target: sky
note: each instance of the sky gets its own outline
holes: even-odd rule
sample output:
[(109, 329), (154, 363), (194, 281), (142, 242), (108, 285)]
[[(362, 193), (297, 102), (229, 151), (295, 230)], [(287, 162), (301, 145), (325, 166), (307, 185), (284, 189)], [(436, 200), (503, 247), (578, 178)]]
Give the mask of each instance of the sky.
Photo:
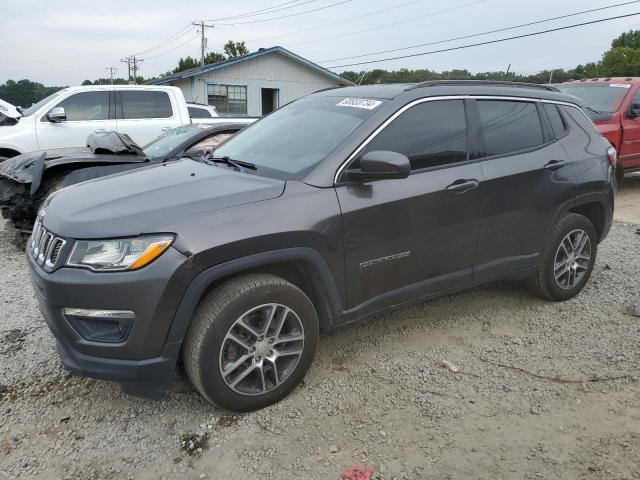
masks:
[[(76, 0), (0, 0), (0, 83), (26, 78), (50, 86), (78, 85), (84, 80), (108, 76), (107, 67), (117, 67), (116, 76), (126, 77), (127, 67), (119, 59), (136, 54), (143, 60), (139, 74), (150, 78), (175, 67), (180, 56), (200, 56), (200, 42), (197, 30), (190, 22), (204, 20), (215, 28), (205, 29), (209, 50), (219, 50), (226, 40), (245, 41), (250, 51), (279, 45), (323, 66), (328, 67), (459, 46), (640, 11), (640, 1), (627, 5), (505, 32), (349, 60), (335, 61), (330, 60), (455, 38), (619, 3), (626, 0), (538, 0), (534, 2), (519, 0), (252, 0), (236, 1), (114, 0), (107, 2)], [(640, 15), (588, 26), (495, 44), (397, 60), (335, 68), (337, 72), (352, 70), (423, 68), (434, 70), (468, 69), (473, 72), (503, 70), (511, 63), (511, 71), (526, 74), (553, 68), (569, 68), (599, 59), (614, 38), (624, 31), (640, 28)], [(240, 16), (257, 10), (259, 14)]]

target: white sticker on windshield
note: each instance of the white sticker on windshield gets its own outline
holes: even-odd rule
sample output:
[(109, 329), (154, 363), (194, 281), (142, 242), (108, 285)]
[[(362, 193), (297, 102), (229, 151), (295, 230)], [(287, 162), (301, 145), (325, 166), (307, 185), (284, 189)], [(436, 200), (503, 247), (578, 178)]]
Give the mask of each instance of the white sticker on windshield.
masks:
[(377, 100), (362, 98), (346, 98), (337, 104), (337, 106), (360, 108), (365, 109), (372, 110), (379, 106), (382, 102)]
[(628, 89), (632, 86), (629, 84), (613, 83), (609, 85), (611, 86), (609, 87), (623, 88)]

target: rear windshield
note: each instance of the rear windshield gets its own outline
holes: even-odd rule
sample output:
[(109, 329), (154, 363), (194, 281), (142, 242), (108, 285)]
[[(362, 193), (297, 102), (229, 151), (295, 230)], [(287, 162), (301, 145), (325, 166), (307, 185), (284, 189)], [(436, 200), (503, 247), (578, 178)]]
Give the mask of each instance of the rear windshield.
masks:
[(190, 139), (195, 137), (202, 131), (202, 127), (187, 125), (189, 126), (178, 127), (168, 131), (153, 140), (142, 148), (146, 156), (153, 158), (154, 157), (162, 157), (171, 154), (177, 147)]
[(630, 90), (631, 85), (623, 83), (593, 84), (579, 83), (581, 84), (561, 84), (556, 87), (563, 92), (570, 94), (582, 99), (588, 107), (598, 112), (607, 113), (612, 113), (618, 110), (627, 94)]
[(258, 167), (256, 173), (286, 179), (301, 178), (321, 162), (367, 118), (380, 107), (383, 102), (379, 100), (337, 97), (309, 97), (298, 100), (283, 107), (245, 129), (217, 149), (215, 153), (217, 157), (227, 156), (232, 159), (253, 163)]

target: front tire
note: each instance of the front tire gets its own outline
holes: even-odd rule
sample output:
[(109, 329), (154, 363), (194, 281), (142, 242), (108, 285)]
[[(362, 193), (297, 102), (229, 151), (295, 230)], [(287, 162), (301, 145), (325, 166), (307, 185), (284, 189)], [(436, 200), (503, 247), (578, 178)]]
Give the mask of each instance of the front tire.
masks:
[(199, 305), (185, 341), (183, 355), (186, 372), (193, 384), (206, 399), (217, 406), (234, 411), (248, 411), (262, 408), (281, 400), (299, 384), (308, 370), (315, 354), (319, 333), (317, 313), (309, 298), (296, 286), (279, 277), (265, 274), (248, 274), (228, 281), (211, 292)]
[(550, 301), (563, 301), (575, 297), (583, 288), (590, 276), (595, 262), (597, 251), (597, 236), (594, 226), (588, 218), (578, 214), (570, 213), (565, 216), (558, 222), (542, 252), (542, 260), (535, 274), (526, 280), (527, 287), (535, 295)]

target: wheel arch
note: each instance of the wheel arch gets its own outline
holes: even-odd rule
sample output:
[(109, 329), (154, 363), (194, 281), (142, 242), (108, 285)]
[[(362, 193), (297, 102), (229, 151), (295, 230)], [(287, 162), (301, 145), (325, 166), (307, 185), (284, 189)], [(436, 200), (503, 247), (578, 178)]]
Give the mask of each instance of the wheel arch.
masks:
[(4, 157), (11, 158), (21, 154), (22, 152), (19, 151), (15, 149), (9, 148), (0, 148), (0, 157)]
[(239, 275), (251, 273), (268, 273), (281, 277), (295, 285), (308, 295), (317, 310), (321, 331), (329, 331), (333, 329), (336, 319), (341, 315), (343, 306), (336, 280), (324, 258), (316, 250), (306, 247), (295, 247), (260, 253), (232, 260), (209, 268), (201, 272), (189, 285), (175, 314), (166, 343), (182, 342), (192, 321), (193, 315), (198, 305), (208, 293), (226, 281)]

